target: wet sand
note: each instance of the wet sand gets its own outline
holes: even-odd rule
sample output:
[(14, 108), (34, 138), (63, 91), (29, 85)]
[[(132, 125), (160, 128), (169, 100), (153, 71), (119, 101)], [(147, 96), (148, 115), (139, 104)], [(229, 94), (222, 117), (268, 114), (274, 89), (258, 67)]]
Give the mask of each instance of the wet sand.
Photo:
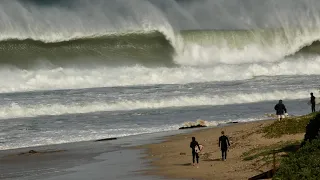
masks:
[(144, 150), (134, 150), (128, 147), (131, 146), (129, 142), (144, 143), (142, 135), (135, 137), (122, 138), (114, 141), (96, 141), (69, 143), (56, 145), (51, 145), (25, 148), (4, 150), (0, 151), (0, 180), (62, 180), (66, 179), (71, 180), (98, 180), (102, 179), (115, 180), (140, 180), (161, 179), (153, 176), (143, 176), (136, 172), (149, 167), (145, 167), (145, 161), (140, 158)]

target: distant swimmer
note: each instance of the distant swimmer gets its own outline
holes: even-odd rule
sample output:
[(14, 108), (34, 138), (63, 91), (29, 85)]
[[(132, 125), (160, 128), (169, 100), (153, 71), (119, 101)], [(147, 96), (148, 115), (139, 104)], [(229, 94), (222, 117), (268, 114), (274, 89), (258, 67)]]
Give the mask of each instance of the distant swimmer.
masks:
[(199, 155), (197, 149), (196, 151), (196, 146), (199, 150), (201, 149), (198, 143), (195, 138), (196, 137), (192, 137), (192, 140), (190, 144), (190, 148), (192, 149), (192, 155), (193, 167), (195, 164), (195, 158), (197, 162), (197, 164), (199, 164)]
[(312, 113), (315, 112), (315, 103), (316, 105), (315, 99), (316, 99), (312, 92), (309, 94), (311, 95), (310, 100), (311, 105)]
[(227, 154), (228, 148), (230, 145), (230, 143), (228, 137), (224, 135), (224, 131), (221, 132), (222, 136), (219, 137), (219, 147), (221, 148), (222, 156), (222, 161), (225, 161), (227, 157)]
[(285, 106), (282, 101), (283, 100), (279, 100), (279, 103), (275, 105), (274, 109), (276, 110), (276, 114), (278, 118), (279, 121), (283, 119), (284, 117), (285, 119), (285, 114), (287, 114), (287, 110)]

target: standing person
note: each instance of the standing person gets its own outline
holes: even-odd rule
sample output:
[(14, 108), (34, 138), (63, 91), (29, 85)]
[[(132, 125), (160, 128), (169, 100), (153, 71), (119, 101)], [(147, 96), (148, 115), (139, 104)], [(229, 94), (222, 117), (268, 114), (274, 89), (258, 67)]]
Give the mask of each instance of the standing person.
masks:
[(224, 131), (221, 132), (222, 136), (219, 137), (219, 147), (221, 148), (222, 156), (222, 161), (225, 161), (227, 157), (227, 152), (228, 148), (230, 145), (228, 137), (224, 135)]
[(192, 137), (192, 140), (190, 144), (190, 148), (192, 149), (192, 155), (193, 167), (195, 164), (195, 158), (198, 165), (199, 163), (199, 155), (197, 151), (196, 153), (196, 147), (198, 147), (200, 151), (200, 147), (198, 143), (195, 138), (196, 137)]
[(285, 119), (285, 113), (287, 113), (287, 110), (285, 106), (282, 101), (283, 100), (279, 100), (278, 104), (275, 105), (274, 109), (276, 110), (276, 114), (278, 118), (279, 121), (283, 119), (284, 117)]
[(310, 101), (311, 105), (312, 113), (315, 112), (315, 97), (311, 91), (310, 96), (311, 94)]

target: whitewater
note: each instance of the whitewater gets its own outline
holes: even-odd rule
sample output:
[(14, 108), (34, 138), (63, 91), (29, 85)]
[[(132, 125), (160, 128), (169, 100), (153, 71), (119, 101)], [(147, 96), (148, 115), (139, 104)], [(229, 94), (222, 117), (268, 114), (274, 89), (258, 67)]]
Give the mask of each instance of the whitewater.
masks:
[(112, 1), (96, 0), (94, 4), (88, 0), (48, 1), (32, 0), (13, 0), (0, 3), (0, 103), (0, 149), (9, 149), (29, 146), (31, 140), (34, 145), (43, 145), (90, 140), (107, 137), (118, 137), (175, 130), (185, 122), (203, 119), (210, 125), (214, 126), (232, 121), (252, 121), (266, 119), (265, 113), (273, 113), (273, 106), (281, 98), (289, 108), (289, 114), (296, 115), (308, 113), (310, 108), (307, 103), (310, 91), (318, 97), (320, 73), (320, 35), (319, 31), (320, 27), (320, 2), (313, 0), (304, 1), (290, 0), (256, 2), (252, 0), (241, 0), (233, 1), (211, 0), (194, 1), (172, 0), (161, 1), (151, 0)]

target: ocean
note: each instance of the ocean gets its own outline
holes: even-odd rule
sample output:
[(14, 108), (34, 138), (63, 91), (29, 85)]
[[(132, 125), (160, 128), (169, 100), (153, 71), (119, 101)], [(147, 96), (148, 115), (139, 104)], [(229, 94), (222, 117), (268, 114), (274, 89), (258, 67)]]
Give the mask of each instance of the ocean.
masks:
[(121, 137), (154, 133), (175, 131), (186, 122), (195, 122), (199, 119), (205, 120), (208, 126), (215, 126), (235, 121), (241, 122), (256, 121), (271, 118), (265, 115), (274, 113), (274, 106), (281, 98), (287, 107), (289, 115), (301, 115), (311, 112), (311, 107), (307, 104), (310, 91), (319, 97), (320, 63), (319, 31), (320, 27), (320, 2), (313, 0), (302, 1), (295, 0), (267, 1), (257, 2), (252, 0), (242, 1), (209, 0), (193, 1), (118, 0), (112, 1), (67, 0), (63, 1), (11, 0), (0, 3), (0, 150), (94, 140), (109, 137)]

